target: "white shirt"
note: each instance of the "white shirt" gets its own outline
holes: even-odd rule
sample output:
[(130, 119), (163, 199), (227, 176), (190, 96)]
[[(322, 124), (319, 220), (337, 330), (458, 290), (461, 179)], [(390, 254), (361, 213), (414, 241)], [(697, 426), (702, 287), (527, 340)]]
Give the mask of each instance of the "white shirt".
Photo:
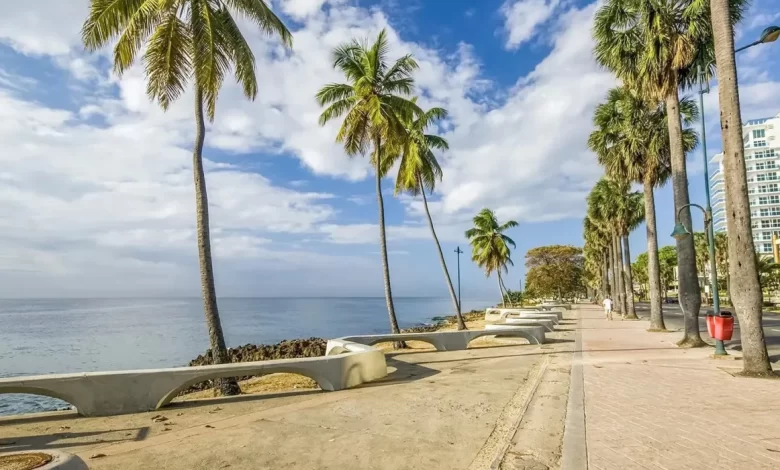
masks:
[(610, 310), (612, 309), (612, 303), (611, 299), (607, 299), (609, 298), (605, 299), (604, 298), (603, 304), (604, 308)]

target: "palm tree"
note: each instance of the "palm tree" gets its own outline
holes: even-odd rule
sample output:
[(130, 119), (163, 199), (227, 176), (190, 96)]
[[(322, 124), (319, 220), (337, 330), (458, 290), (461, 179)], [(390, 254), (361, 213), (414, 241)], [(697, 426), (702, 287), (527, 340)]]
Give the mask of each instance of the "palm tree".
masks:
[[(192, 162), (196, 200), (198, 248), (205, 316), (208, 328), (214, 364), (229, 362), (219, 316), (212, 264), (207, 194), (202, 156), (205, 137), (204, 103), (209, 121), (214, 121), (217, 98), (224, 79), (231, 67), (247, 98), (254, 99), (257, 93), (254, 55), (233, 18), (236, 13), (270, 35), (277, 35), (286, 47), (292, 47), (292, 35), (281, 21), (262, 0), (165, 0), (91, 0), (89, 15), (82, 28), (83, 43), (88, 50), (95, 51), (118, 38), (114, 50), (114, 71), (120, 75), (134, 64), (141, 51), (147, 79), (147, 95), (165, 110), (183, 93), (191, 80), (194, 91), (196, 135)], [(223, 394), (235, 394), (240, 392), (234, 379), (220, 381)]]
[[(743, 349), (743, 372), (752, 375), (764, 375), (772, 372), (767, 350), (762, 323), (763, 296), (759, 280), (758, 269), (751, 254), (755, 251), (753, 243), (743, 141), (734, 47), (734, 25), (741, 17), (742, 9), (734, 6), (735, 0), (710, 0), (712, 30), (714, 37), (714, 49), (717, 66), (721, 128), (724, 153), (723, 167), (727, 201), (727, 231), (731, 235), (728, 240), (729, 256), (741, 261), (730, 265), (730, 274), (739, 286), (732, 301), (739, 319)], [(743, 2), (737, 4), (742, 7)]]
[(484, 207), (473, 220), (474, 227), (466, 231), (465, 235), (469, 240), (472, 247), (472, 259), (476, 264), (484, 269), (488, 278), (492, 272), (497, 272), (498, 283), (502, 304), (505, 298), (505, 294), (501, 277), (501, 272), (508, 272), (508, 266), (513, 266), (509, 246), (516, 247), (515, 241), (503, 233), (509, 229), (518, 226), (517, 222), (512, 220), (500, 225), (493, 211)]
[[(439, 241), (432, 220), (427, 201), (426, 190), (432, 193), (437, 182), (442, 180), (442, 171), (432, 149), (445, 150), (449, 148), (447, 141), (438, 135), (426, 134), (426, 130), (438, 120), (447, 118), (447, 113), (446, 109), (434, 107), (411, 119), (403, 120), (407, 131), (406, 139), (403, 143), (401, 159), (396, 180), (395, 193), (406, 192), (413, 196), (422, 195), (425, 210), (429, 226), (434, 240), (446, 281), (454, 306), (459, 330), (466, 329), (459, 304)], [(388, 169), (395, 162), (387, 157), (383, 162)], [(416, 98), (411, 101), (416, 103)]]
[(608, 248), (609, 240), (609, 236), (598, 221), (594, 221), (590, 216), (586, 216), (583, 222), (583, 233), (585, 240), (584, 254), (586, 262), (586, 267), (591, 273), (591, 277), (600, 281), (599, 292), (600, 300), (611, 296), (611, 291), (609, 275), (609, 252)]
[(414, 102), (401, 96), (413, 94), (414, 86), (411, 74), (418, 67), (411, 55), (402, 56), (389, 67), (387, 56), (389, 47), (386, 32), (383, 28), (373, 45), (353, 40), (334, 49), (333, 54), (333, 66), (342, 72), (349, 83), (340, 84), (334, 83), (326, 85), (317, 93), (316, 98), (320, 106), (327, 106), (319, 118), (320, 125), (324, 125), (332, 120), (345, 116), (335, 140), (343, 144), (347, 156), (363, 155), (372, 147), (371, 161), (376, 171), (376, 188), (378, 204), (380, 241), (385, 293), (392, 333), (398, 333), (399, 329), (392, 297), (385, 228), (384, 206), (381, 185), (381, 180), (388, 167), (382, 159), (396, 159), (407, 133), (404, 123), (412, 120), (415, 115), (420, 115), (421, 111)]
[[(650, 331), (665, 331), (662, 306), (663, 302), (661, 288), (654, 193), (654, 188), (663, 186), (669, 178), (669, 139), (666, 110), (654, 100), (643, 99), (639, 94), (625, 86), (611, 89), (607, 95), (607, 101), (597, 107), (594, 116), (595, 129), (589, 138), (588, 145), (597, 155), (600, 164), (604, 166), (607, 174), (614, 178), (625, 179), (643, 184), (648, 252), (648, 277), (650, 288)], [(692, 101), (686, 98), (679, 103), (683, 122), (687, 125), (692, 124), (698, 115), (698, 109)], [(686, 152), (693, 150), (697, 142), (697, 134), (691, 129), (686, 127), (683, 131), (683, 144)]]
[[(709, 75), (713, 48), (707, 3), (696, 0), (682, 0), (673, 2), (646, 0), (607, 0), (597, 13), (594, 27), (595, 55), (598, 62), (613, 71), (622, 82), (645, 98), (665, 101), (670, 144), (670, 154), (675, 210), (687, 206), (689, 202), (686, 165), (679, 105), (679, 89), (692, 86), (698, 79), (696, 71), (699, 66)], [(706, 346), (699, 333), (698, 316), (701, 302), (695, 260), (695, 252), (692, 237), (684, 237), (677, 241), (680, 294), (681, 304), (685, 312), (685, 337), (677, 344), (682, 347)], [(731, 0), (734, 17), (738, 18), (744, 6), (744, 0)], [(691, 226), (690, 208), (686, 207), (679, 216), (684, 225)]]
[[(629, 192), (629, 182), (607, 178), (603, 178), (595, 185), (588, 198), (588, 215), (611, 233), (612, 250), (614, 261), (614, 276), (616, 283), (618, 298), (618, 304), (624, 317), (630, 319), (636, 319), (633, 297), (633, 281), (630, 269), (630, 250), (627, 240), (628, 233), (644, 219), (642, 195), (638, 192)], [(624, 254), (628, 257), (628, 261), (624, 258)]]

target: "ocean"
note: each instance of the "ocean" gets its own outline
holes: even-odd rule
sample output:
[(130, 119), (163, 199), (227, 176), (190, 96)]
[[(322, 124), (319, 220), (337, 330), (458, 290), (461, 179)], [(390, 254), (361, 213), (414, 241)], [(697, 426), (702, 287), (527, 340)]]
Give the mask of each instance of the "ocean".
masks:
[[(24, 375), (183, 366), (209, 348), (202, 301), (196, 298), (181, 299), (38, 299), (0, 300), (0, 377)], [(316, 337), (329, 338), (355, 334), (379, 333), (389, 331), (389, 321), (384, 298), (223, 298), (218, 301), (227, 347), (235, 347), (251, 343), (275, 343), (285, 339)], [(430, 322), (433, 317), (453, 314), (450, 298), (395, 298), (395, 306), (399, 324), (403, 328)], [(5, 415), (56, 410), (69, 406), (62, 401), (34, 395), (0, 394), (0, 415)], [(482, 309), (494, 302), (463, 299), (463, 310)]]

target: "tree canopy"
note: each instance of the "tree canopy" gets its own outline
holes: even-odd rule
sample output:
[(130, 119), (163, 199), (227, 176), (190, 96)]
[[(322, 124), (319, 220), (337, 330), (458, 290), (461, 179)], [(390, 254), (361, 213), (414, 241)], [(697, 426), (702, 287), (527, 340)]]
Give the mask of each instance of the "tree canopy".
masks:
[(526, 276), (526, 288), (529, 292), (533, 292), (535, 296), (542, 297), (570, 298), (582, 292), (584, 288), (584, 260), (582, 248), (569, 245), (551, 245), (533, 248), (526, 253), (525, 264), (527, 269)]

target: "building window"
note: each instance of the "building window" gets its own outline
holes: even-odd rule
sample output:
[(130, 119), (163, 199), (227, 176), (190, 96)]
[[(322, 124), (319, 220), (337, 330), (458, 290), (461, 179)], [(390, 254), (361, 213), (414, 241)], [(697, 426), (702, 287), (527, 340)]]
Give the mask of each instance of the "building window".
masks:
[(759, 214), (760, 217), (768, 217), (770, 212), (768, 208), (764, 209), (760, 209)]
[(765, 138), (765, 129), (757, 129), (752, 131), (753, 139), (761, 139)]
[(775, 149), (766, 149), (768, 150), (764, 150), (756, 151), (753, 158), (757, 159), (774, 158), (777, 156), (774, 150)]
[(763, 246), (763, 251), (766, 253), (768, 253), (772, 251), (772, 248), (771, 243), (764, 243)]
[(766, 141), (764, 140), (756, 140), (753, 143), (755, 148), (756, 147), (766, 147), (767, 145)]
[(758, 192), (761, 193), (777, 192), (778, 190), (778, 185), (777, 183), (773, 183), (771, 184), (759, 186), (759, 188)]
[(762, 235), (762, 240), (765, 241), (771, 241), (772, 233), (770, 232), (763, 232)]
[(762, 220), (760, 223), (762, 229), (765, 229), (770, 228), (770, 221), (768, 220)]

